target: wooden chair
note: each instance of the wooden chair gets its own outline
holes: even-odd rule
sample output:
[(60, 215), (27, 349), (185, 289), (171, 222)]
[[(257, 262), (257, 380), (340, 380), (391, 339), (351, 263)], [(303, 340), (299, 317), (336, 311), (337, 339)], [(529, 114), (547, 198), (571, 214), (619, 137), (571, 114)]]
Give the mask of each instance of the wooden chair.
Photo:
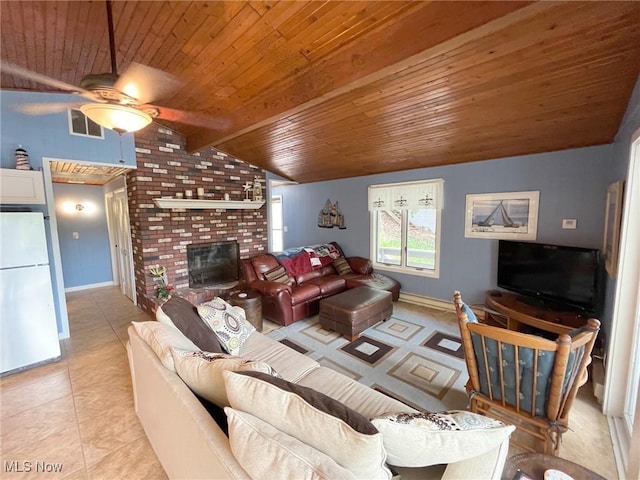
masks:
[(586, 325), (567, 334), (562, 334), (555, 341), (532, 335), (480, 323), (471, 309), (463, 303), (460, 292), (455, 292), (454, 300), (469, 377), (466, 387), (472, 412), (480, 413), (517, 426), (511, 441), (527, 451), (557, 455), (562, 434), (568, 430), (568, 415), (578, 390), (588, 379), (587, 367), (591, 360), (590, 356), (600, 325), (599, 320), (589, 319)]

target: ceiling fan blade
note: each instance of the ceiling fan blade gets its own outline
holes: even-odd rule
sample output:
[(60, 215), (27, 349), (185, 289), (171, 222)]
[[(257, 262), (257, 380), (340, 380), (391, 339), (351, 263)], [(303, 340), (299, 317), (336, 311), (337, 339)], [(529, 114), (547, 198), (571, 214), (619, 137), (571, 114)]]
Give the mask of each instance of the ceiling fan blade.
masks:
[(53, 103), (28, 103), (17, 106), (15, 110), (30, 115), (44, 115), (62, 112), (70, 108), (74, 108), (79, 109), (81, 104), (74, 102), (57, 102)]
[(181, 83), (177, 78), (170, 74), (154, 68), (133, 62), (119, 78), (113, 87), (118, 90), (137, 100), (142, 104), (159, 99), (176, 90), (180, 87)]
[(156, 118), (205, 128), (213, 130), (226, 131), (230, 129), (233, 124), (232, 120), (228, 118), (212, 116), (204, 113), (178, 110), (154, 105), (149, 105), (149, 107), (154, 108), (159, 111)]
[(31, 71), (20, 66), (5, 62), (0, 62), (0, 69), (1, 73), (11, 74), (42, 84), (51, 86), (71, 93), (75, 93), (91, 99), (95, 101), (105, 101), (92, 92), (56, 79)]

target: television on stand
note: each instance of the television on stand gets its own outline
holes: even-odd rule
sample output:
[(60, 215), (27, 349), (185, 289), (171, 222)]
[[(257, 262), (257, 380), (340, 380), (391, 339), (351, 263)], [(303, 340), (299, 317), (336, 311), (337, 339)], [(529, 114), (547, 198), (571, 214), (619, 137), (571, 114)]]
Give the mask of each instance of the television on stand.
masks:
[(498, 287), (511, 291), (540, 304), (553, 308), (564, 308), (568, 310), (578, 310), (587, 315), (598, 315), (600, 308), (600, 279), (601, 271), (599, 250), (595, 249), (527, 242), (499, 240), (497, 283)]

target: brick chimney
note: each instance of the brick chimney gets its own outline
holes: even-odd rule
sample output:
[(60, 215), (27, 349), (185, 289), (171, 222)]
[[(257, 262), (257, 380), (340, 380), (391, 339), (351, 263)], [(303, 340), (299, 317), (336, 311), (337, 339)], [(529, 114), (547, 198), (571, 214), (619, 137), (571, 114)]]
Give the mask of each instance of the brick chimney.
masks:
[(157, 265), (164, 266), (167, 271), (168, 282), (178, 289), (188, 287), (186, 245), (223, 241), (236, 240), (240, 247), (240, 257), (245, 258), (266, 252), (268, 239), (266, 204), (258, 209), (212, 209), (198, 210), (186, 209), (176, 210), (158, 208), (152, 199), (160, 197), (175, 197), (178, 192), (192, 191), (193, 197), (197, 198), (198, 187), (204, 189), (206, 199), (222, 200), (226, 192), (230, 200), (242, 201), (245, 197), (243, 184), (254, 181), (257, 176), (264, 190), (265, 174), (263, 170), (214, 149), (209, 149), (190, 155), (185, 150), (186, 141), (182, 135), (155, 123), (135, 134), (137, 166), (127, 177), (128, 198), (138, 305), (144, 310), (155, 310), (155, 285), (149, 273), (150, 268)]

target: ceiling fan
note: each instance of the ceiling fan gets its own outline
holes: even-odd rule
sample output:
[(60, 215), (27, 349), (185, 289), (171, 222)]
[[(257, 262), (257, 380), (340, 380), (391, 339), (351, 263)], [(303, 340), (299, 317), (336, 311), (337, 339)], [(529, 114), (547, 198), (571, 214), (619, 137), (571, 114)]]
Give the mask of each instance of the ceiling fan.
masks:
[(86, 75), (82, 79), (78, 87), (6, 62), (0, 62), (1, 72), (15, 75), (29, 80), (83, 96), (91, 102), (81, 104), (68, 102), (62, 103), (37, 103), (21, 105), (19, 109), (23, 113), (41, 115), (59, 112), (71, 108), (78, 109), (97, 124), (120, 133), (132, 132), (142, 129), (152, 122), (155, 118), (217, 130), (225, 130), (231, 127), (230, 119), (215, 117), (199, 112), (188, 112), (150, 104), (151, 101), (158, 99), (179, 88), (181, 82), (169, 73), (137, 63), (132, 62), (123, 74), (117, 74), (116, 55), (111, 0), (106, 0), (111, 66), (111, 72)]

